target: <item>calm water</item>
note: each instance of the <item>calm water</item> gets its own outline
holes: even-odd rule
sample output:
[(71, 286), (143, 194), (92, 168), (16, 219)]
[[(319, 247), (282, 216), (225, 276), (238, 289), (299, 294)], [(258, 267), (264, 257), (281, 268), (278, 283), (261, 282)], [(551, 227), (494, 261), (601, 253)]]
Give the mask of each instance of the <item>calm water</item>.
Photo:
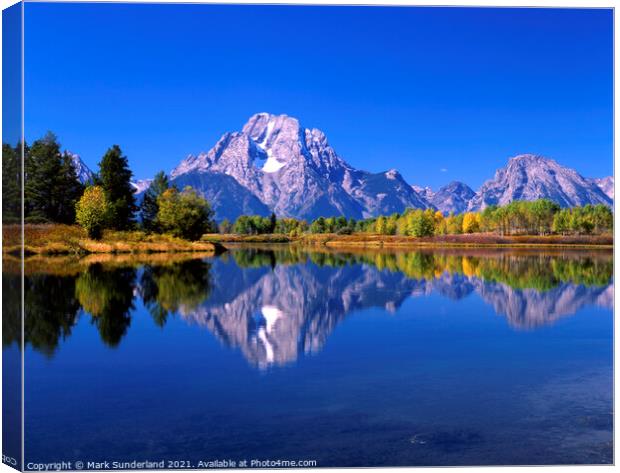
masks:
[[(389, 253), (310, 253), (285, 247), (277, 250), (238, 249), (216, 258), (167, 261), (158, 257), (147, 263), (108, 257), (98, 262), (45, 260), (27, 267), (26, 324), (26, 462), (73, 461), (189, 460), (315, 460), (321, 466), (612, 463), (613, 289), (611, 252), (535, 253), (502, 251)], [(5, 320), (4, 355), (16, 354), (15, 333)]]

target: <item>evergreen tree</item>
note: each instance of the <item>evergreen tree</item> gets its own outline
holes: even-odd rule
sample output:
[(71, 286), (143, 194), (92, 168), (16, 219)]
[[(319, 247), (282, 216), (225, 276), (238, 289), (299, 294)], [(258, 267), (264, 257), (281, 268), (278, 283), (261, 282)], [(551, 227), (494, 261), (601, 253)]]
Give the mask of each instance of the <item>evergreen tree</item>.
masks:
[(105, 154), (99, 164), (99, 179), (104, 190), (110, 210), (109, 217), (109, 224), (111, 228), (119, 230), (126, 230), (132, 228), (135, 222), (134, 218), (134, 214), (137, 210), (134, 194), (135, 190), (131, 184), (132, 173), (128, 165), (127, 157), (123, 155), (119, 145), (113, 145)]
[(83, 191), (83, 187), (78, 180), (74, 167), (69, 156), (60, 152), (60, 146), (55, 135), (49, 132), (45, 137), (34, 142), (26, 156), (25, 165), (25, 184), (24, 189), (26, 218), (31, 221), (46, 221), (70, 224), (75, 221), (75, 205)]
[(2, 190), (3, 194), (2, 203), (2, 219), (4, 223), (16, 223), (20, 221), (21, 217), (21, 144), (14, 148), (8, 144), (3, 144), (2, 149)]
[(168, 178), (164, 172), (160, 170), (155, 176), (145, 193), (140, 207), (142, 220), (142, 225), (146, 231), (159, 231), (159, 230), (156, 224), (157, 213), (159, 209), (157, 201), (160, 196), (170, 187)]
[(69, 224), (74, 223), (76, 216), (76, 205), (83, 193), (85, 189), (84, 185), (80, 182), (71, 156), (65, 151), (61, 158), (61, 172), (57, 180), (55, 193), (65, 197), (58, 200), (58, 221)]

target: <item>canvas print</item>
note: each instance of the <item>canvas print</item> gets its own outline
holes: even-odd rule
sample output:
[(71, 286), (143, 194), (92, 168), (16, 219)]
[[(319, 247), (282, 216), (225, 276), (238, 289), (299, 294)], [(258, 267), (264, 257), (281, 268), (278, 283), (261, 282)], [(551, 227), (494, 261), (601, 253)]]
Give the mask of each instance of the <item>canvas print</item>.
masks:
[(510, 8), (383, 6), (81, 3), (20, 2), (3, 11), (2, 229), (3, 233), (3, 463), (23, 471), (92, 470), (613, 464), (613, 456), (613, 119), (613, 10), (609, 8)]

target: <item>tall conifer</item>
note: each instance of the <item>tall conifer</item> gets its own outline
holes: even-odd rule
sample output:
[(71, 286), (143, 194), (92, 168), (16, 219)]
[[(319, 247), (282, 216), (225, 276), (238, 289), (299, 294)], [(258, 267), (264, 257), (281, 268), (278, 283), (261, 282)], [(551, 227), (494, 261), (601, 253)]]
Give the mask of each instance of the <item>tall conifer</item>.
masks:
[(119, 230), (126, 230), (132, 228), (135, 222), (134, 215), (137, 209), (134, 194), (135, 190), (131, 184), (132, 173), (128, 165), (127, 157), (123, 155), (119, 145), (113, 145), (105, 154), (99, 164), (100, 169), (98, 177), (100, 183), (104, 190), (108, 202), (110, 206), (110, 227)]

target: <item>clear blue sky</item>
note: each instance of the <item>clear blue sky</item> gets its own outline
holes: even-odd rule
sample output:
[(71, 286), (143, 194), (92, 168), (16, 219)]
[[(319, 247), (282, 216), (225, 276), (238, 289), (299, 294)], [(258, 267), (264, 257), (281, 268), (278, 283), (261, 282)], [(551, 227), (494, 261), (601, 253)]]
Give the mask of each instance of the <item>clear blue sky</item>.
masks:
[(169, 172), (186, 154), (209, 150), (224, 132), (239, 130), (251, 114), (259, 112), (285, 113), (299, 118), (304, 126), (323, 129), (337, 152), (354, 166), (376, 172), (397, 167), (410, 183), (437, 187), (457, 178), (476, 188), (512, 155), (528, 152), (549, 156), (587, 176), (603, 176), (613, 173), (612, 44), (612, 10), (255, 6), (70, 4), (26, 4), (26, 135), (29, 142), (52, 129), (65, 147), (79, 154), (93, 169), (108, 146), (118, 143), (126, 153), (137, 178), (151, 177), (159, 168)]

